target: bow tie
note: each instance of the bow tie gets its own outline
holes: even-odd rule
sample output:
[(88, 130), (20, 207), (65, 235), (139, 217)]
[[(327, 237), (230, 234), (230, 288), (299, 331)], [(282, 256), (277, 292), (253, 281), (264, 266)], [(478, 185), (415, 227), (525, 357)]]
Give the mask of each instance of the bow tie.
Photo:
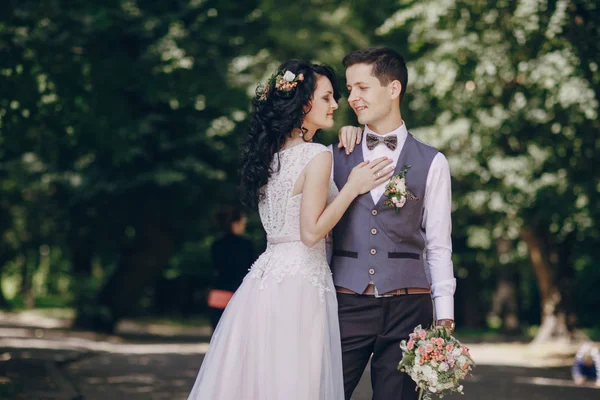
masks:
[(392, 135), (384, 137), (369, 133), (367, 133), (366, 138), (366, 144), (368, 149), (371, 150), (381, 143), (385, 144), (391, 151), (395, 150), (397, 143), (397, 135)]

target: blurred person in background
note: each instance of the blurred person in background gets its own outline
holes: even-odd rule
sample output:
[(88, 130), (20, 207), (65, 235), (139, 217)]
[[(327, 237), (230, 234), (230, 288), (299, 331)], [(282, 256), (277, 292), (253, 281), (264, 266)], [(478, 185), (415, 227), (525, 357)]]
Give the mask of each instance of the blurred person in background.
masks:
[(211, 248), (211, 255), (214, 268), (215, 279), (213, 289), (209, 292), (208, 301), (211, 322), (214, 331), (229, 300), (240, 285), (256, 257), (254, 246), (250, 240), (243, 237), (246, 227), (247, 218), (240, 207), (232, 206), (224, 206), (219, 208), (215, 214), (215, 223), (222, 233), (221, 237), (214, 242)]
[(576, 384), (581, 385), (587, 380), (595, 382), (596, 387), (600, 387), (600, 352), (593, 342), (587, 342), (582, 345), (578, 351), (575, 357), (574, 363), (572, 367), (572, 373), (573, 379)]

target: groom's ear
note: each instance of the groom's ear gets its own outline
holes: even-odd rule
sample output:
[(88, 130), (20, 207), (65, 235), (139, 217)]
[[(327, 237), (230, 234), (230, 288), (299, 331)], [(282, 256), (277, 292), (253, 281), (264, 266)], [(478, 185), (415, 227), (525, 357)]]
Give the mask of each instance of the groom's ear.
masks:
[(400, 97), (402, 86), (402, 85), (399, 80), (395, 80), (390, 83), (388, 87), (389, 87), (391, 99), (395, 99)]

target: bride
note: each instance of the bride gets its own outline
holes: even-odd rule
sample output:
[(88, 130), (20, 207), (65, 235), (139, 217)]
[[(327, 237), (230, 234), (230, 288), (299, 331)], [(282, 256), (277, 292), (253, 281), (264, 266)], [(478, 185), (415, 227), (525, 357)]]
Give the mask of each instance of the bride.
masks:
[(354, 168), (347, 183), (339, 193), (331, 178), (332, 156), (325, 146), (312, 142), (319, 129), (333, 127), (333, 113), (338, 107), (339, 94), (334, 71), (326, 66), (291, 60), (281, 65), (264, 87), (259, 88), (254, 99), (250, 132), (244, 147), (242, 174), (242, 189), (245, 202), (252, 206), (258, 206), (261, 220), (267, 235), (267, 248), (254, 264), (228, 305), (214, 333), (189, 399), (208, 400), (344, 400), (341, 350), (336, 295), (326, 257), (325, 238), (355, 198), (389, 179), (393, 171), (387, 158), (362, 163)]

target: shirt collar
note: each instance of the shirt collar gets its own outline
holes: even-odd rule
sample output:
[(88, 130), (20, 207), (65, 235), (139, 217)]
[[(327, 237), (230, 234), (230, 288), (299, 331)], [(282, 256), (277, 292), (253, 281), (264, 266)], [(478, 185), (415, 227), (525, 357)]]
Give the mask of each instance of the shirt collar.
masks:
[(407, 127), (406, 129), (406, 124), (402, 120), (402, 125), (390, 132), (383, 134), (378, 134), (372, 131), (368, 126), (369, 125), (365, 125), (364, 128), (363, 138), (366, 138), (367, 133), (370, 133), (375, 134), (379, 136), (385, 137), (391, 135), (397, 135), (398, 141), (399, 143), (405, 139), (408, 134)]

